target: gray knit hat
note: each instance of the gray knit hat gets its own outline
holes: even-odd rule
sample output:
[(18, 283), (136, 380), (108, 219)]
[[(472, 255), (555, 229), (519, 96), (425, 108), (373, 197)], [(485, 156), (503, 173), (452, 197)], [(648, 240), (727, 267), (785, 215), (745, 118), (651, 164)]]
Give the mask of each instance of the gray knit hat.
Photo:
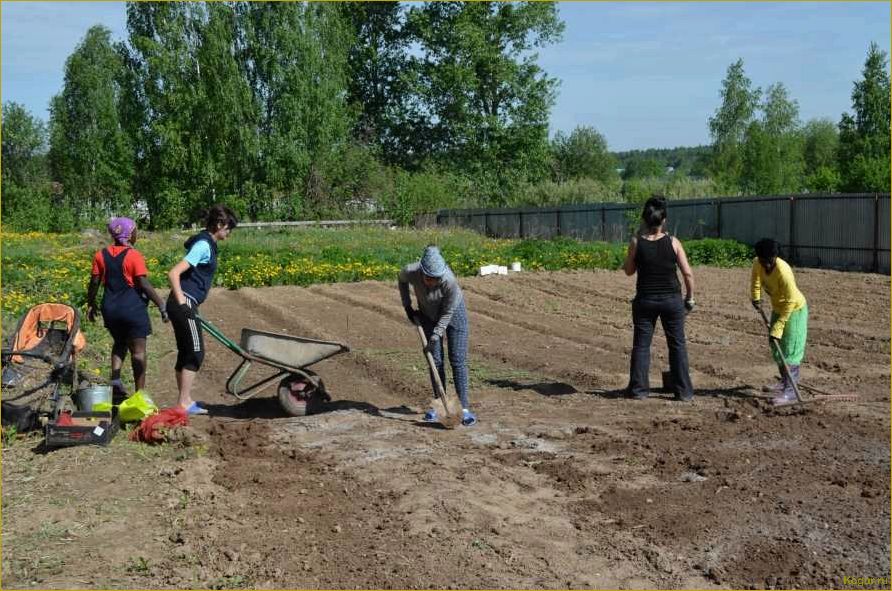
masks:
[(421, 269), (424, 274), (430, 277), (441, 278), (446, 272), (447, 268), (445, 260), (439, 250), (436, 246), (430, 245), (425, 248), (420, 263)]

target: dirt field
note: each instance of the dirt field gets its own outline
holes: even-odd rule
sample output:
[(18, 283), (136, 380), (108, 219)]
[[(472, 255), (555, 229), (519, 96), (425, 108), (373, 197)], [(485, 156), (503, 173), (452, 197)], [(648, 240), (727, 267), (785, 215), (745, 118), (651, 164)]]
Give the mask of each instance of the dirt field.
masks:
[[(688, 320), (689, 351), (696, 396), (692, 404), (677, 403), (657, 391), (644, 403), (622, 398), (628, 372), (634, 280), (616, 272), (548, 273), (463, 279), (471, 323), (471, 394), (479, 425), (447, 431), (419, 423), (431, 392), (414, 332), (404, 320), (395, 285), (374, 282), (298, 288), (215, 290), (202, 313), (235, 338), (242, 326), (347, 342), (353, 351), (317, 365), (333, 399), (323, 414), (286, 419), (269, 393), (240, 405), (224, 393), (224, 383), (238, 358), (214, 342), (197, 383), (197, 398), (211, 403), (212, 416), (192, 420), (195, 437), (185, 446), (148, 447), (117, 440), (109, 447), (40, 452), (37, 438), (14, 442), (3, 450), (3, 587), (8, 588), (715, 588), (845, 588), (845, 578), (890, 576), (890, 337), (889, 277), (799, 270), (796, 277), (811, 306), (810, 335), (802, 380), (828, 391), (859, 395), (859, 401), (771, 410), (758, 389), (774, 375), (764, 332), (747, 299), (748, 270), (696, 269), (698, 307)], [(173, 335), (159, 324), (149, 347), (161, 355), (150, 370), (152, 392), (163, 405), (174, 402)], [(661, 329), (653, 347), (652, 386), (657, 387), (668, 357)]]

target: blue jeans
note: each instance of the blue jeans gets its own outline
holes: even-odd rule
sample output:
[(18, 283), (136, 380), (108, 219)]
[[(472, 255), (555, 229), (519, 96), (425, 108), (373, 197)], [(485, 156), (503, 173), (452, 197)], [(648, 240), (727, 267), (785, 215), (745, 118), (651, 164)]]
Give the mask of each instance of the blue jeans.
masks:
[[(468, 370), (467, 361), (469, 328), (465, 305), (463, 301), (455, 311), (446, 330), (446, 339), (448, 343), (448, 356), (452, 370), (455, 387), (463, 408), (470, 409), (468, 394)], [(446, 388), (446, 381), (442, 341), (439, 341), (430, 349), (442, 384)], [(422, 314), (421, 323), (426, 337), (430, 339), (437, 321), (429, 319)], [(432, 386), (434, 386), (434, 376), (430, 375)]]
[(634, 329), (633, 345), (630, 370), (629, 393), (638, 398), (645, 397), (649, 394), (649, 379), (650, 349), (656, 322), (660, 318), (664, 330), (669, 350), (669, 360), (675, 396), (686, 400), (694, 395), (690, 377), (684, 329), (686, 312), (682, 296), (678, 293), (664, 296), (637, 296), (632, 305)]

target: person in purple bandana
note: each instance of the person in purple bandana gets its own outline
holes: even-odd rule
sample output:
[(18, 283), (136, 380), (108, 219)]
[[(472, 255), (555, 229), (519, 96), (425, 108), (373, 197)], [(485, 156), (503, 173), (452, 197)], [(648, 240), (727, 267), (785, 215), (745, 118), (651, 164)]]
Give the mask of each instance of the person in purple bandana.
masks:
[(87, 314), (89, 322), (95, 321), (97, 311), (96, 298), (101, 284), (104, 288), (101, 304), (98, 310), (113, 340), (111, 355), (111, 384), (113, 388), (113, 403), (119, 403), (128, 395), (121, 379), (121, 372), (124, 361), (129, 351), (135, 387), (137, 391), (145, 388), (147, 336), (152, 332), (147, 309), (149, 299), (157, 305), (161, 313), (162, 321), (167, 322), (167, 315), (164, 302), (149, 282), (147, 267), (143, 255), (133, 247), (137, 240), (137, 229), (134, 220), (124, 217), (116, 217), (109, 221), (107, 228), (113, 240), (113, 244), (95, 253), (87, 297)]

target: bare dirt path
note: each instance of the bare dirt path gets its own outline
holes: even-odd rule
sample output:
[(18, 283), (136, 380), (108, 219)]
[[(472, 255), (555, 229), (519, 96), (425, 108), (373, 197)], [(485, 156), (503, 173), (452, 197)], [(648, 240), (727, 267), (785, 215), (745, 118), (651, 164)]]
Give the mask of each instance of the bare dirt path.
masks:
[[(471, 322), (472, 401), (481, 423), (447, 432), (419, 423), (431, 392), (415, 335), (404, 319), (394, 284), (373, 283), (215, 291), (202, 313), (233, 338), (245, 327), (347, 342), (354, 351), (317, 364), (333, 400), (322, 413), (302, 418), (285, 418), (269, 393), (239, 405), (223, 393), (223, 384), (238, 359), (213, 343), (197, 384), (198, 397), (210, 403), (213, 416), (192, 421), (200, 441), (185, 448), (146, 448), (117, 442), (105, 450), (63, 450), (40, 456), (21, 443), (4, 450), (4, 587), (291, 588), (576, 588), (843, 587), (843, 576), (889, 576), (889, 278), (799, 269), (797, 278), (810, 306), (810, 341), (802, 379), (828, 391), (859, 394), (859, 401), (786, 410), (768, 409), (757, 389), (774, 374), (764, 333), (748, 302), (746, 270), (697, 269), (698, 307), (687, 323), (696, 401), (680, 405), (659, 392), (643, 403), (620, 397), (628, 375), (633, 280), (615, 272), (542, 273), (463, 279)], [(153, 367), (153, 392), (162, 403), (172, 403), (172, 337), (161, 333), (151, 346), (168, 353)], [(665, 342), (659, 335), (653, 349), (651, 385), (659, 386), (659, 371), (667, 365)], [(112, 508), (116, 526), (103, 525), (102, 508)], [(75, 462), (93, 479), (78, 478)]]

